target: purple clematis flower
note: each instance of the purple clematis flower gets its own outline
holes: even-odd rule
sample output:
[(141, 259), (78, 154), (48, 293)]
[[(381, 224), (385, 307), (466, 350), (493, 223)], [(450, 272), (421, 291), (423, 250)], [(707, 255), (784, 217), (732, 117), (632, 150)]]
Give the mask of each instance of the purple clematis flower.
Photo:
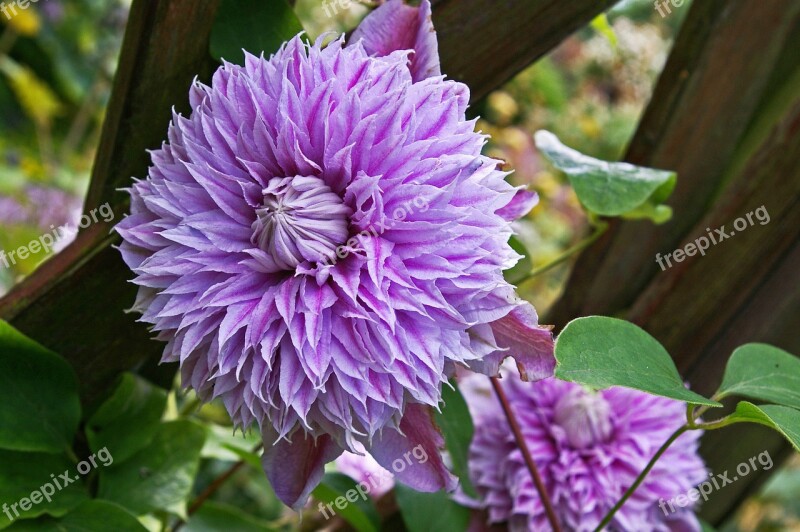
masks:
[(299, 508), (322, 477), (324, 465), (359, 444), (385, 468), (420, 444), (431, 458), (397, 474), (399, 480), (421, 491), (455, 487), (438, 451), (443, 443), (429, 412), (441, 400), (441, 386), (458, 364), (495, 374), (504, 358), (513, 355), (525, 379), (547, 378), (554, 369), (552, 336), (501, 275), (520, 258), (508, 245), (512, 221), (534, 207), (536, 195), (508, 185), (496, 161), (480, 155), (485, 139), (464, 116), (470, 95), (466, 86), (440, 77), (436, 41), (427, 0), (418, 9), (390, 0), (367, 17), (345, 48), (342, 40), (308, 45), (298, 36), (268, 59), (247, 54), (244, 67), (227, 63), (215, 73), (210, 87), (196, 83), (191, 89), (191, 117), (174, 116), (168, 143), (154, 153), (149, 178), (133, 184), (131, 215), (119, 224), (122, 254), (141, 290), (134, 307), (167, 344), (163, 361), (180, 363), (183, 382), (206, 400), (220, 397), (239, 428), (258, 423), (265, 443), (264, 468), (280, 499)]
[[(523, 383), (508, 371), (502, 382), (510, 403), (516, 413), (529, 449), (539, 469), (557, 515), (566, 530), (592, 531), (634, 481), (658, 449), (685, 420), (685, 403), (615, 386), (597, 393), (588, 391), (579, 385), (550, 378), (533, 383)], [(470, 477), (482, 501), (472, 501), (460, 492), (456, 497), (460, 502), (487, 510), (489, 524), (506, 522), (512, 531), (549, 530), (544, 507), (498, 401), (486, 381), (473, 375), (461, 381), (461, 386), (475, 423), (475, 433), (469, 452)], [(700, 526), (691, 509), (674, 504), (674, 498), (687, 493), (708, 475), (697, 450), (701, 431), (692, 431), (680, 436), (662, 456), (632, 496), (616, 514), (608, 530), (675, 532), (700, 532)]]

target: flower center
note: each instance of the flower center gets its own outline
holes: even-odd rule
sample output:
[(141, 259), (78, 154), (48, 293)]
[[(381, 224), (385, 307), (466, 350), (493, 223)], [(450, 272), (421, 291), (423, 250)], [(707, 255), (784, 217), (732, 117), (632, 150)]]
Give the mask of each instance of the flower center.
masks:
[(278, 266), (288, 271), (306, 261), (313, 262), (321, 261), (334, 254), (337, 246), (345, 242), (349, 234), (349, 217), (352, 211), (343, 202), (321, 179), (310, 175), (271, 179), (263, 191), (263, 206), (256, 210), (257, 218), (251, 227), (253, 231), (252, 243), (271, 255)]
[(608, 440), (612, 432), (611, 413), (611, 408), (607, 401), (599, 394), (577, 388), (569, 392), (558, 401), (554, 410), (554, 418), (557, 424), (565, 430), (568, 441), (575, 449), (582, 449)]

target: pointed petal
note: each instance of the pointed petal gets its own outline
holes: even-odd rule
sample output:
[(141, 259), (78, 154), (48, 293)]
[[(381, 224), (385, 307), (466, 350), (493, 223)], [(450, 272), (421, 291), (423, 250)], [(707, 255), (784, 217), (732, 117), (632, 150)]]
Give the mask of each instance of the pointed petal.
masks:
[(353, 34), (350, 43), (361, 41), (366, 51), (371, 55), (386, 56), (397, 50), (414, 50), (415, 53), (411, 60), (410, 69), (414, 83), (441, 74), (437, 37), (432, 20), (430, 0), (423, 0), (418, 8), (405, 5), (402, 0), (389, 0), (366, 17)]
[(534, 381), (553, 376), (556, 363), (553, 336), (549, 328), (538, 325), (538, 319), (535, 311), (529, 303), (523, 302), (504, 317), (490, 323), (496, 344), (501, 349), (478, 361), (471, 362), (470, 366), (473, 370), (493, 376), (498, 374), (500, 366), (504, 359), (510, 356), (515, 359), (521, 378), (525, 381)]
[(538, 195), (534, 192), (529, 191), (523, 188), (518, 190), (511, 201), (504, 207), (498, 210), (497, 214), (509, 221), (514, 221), (524, 216), (534, 208), (539, 200)]
[(457, 480), (444, 465), (440, 451), (444, 445), (444, 441), (433, 421), (430, 408), (419, 404), (409, 404), (400, 423), (400, 429), (405, 435), (386, 427), (368, 450), (380, 465), (395, 474), (397, 480), (420, 492), (433, 492), (443, 489), (450, 491), (454, 490), (457, 484)]
[(282, 439), (271, 445), (278, 435), (271, 425), (262, 430), (262, 435), (266, 449), (262, 457), (262, 465), (278, 498), (287, 505), (296, 510), (300, 510), (305, 504), (310, 494), (323, 478), (325, 464), (336, 459), (343, 451), (327, 434), (315, 439), (301, 431), (296, 431), (291, 438), (291, 442)]

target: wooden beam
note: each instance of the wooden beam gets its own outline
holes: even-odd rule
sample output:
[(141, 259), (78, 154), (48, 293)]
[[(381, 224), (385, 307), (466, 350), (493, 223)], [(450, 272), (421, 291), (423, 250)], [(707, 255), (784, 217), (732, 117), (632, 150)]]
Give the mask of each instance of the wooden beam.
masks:
[(772, 0), (757, 5), (746, 0), (705, 0), (693, 4), (630, 147), (626, 160), (632, 163), (678, 171), (678, 184), (670, 203), (674, 210), (674, 218), (660, 227), (647, 222), (613, 222), (610, 231), (578, 259), (571, 274), (567, 289), (548, 316), (549, 322), (561, 327), (575, 316), (618, 313), (628, 308), (658, 271), (654, 255), (672, 251), (706, 211), (721, 187), (724, 174), (761, 102), (793, 29), (797, 28), (800, 3), (790, 0)]
[(145, 178), (150, 159), (146, 150), (159, 148), (165, 138), (173, 107), (184, 113), (189, 112), (188, 91), (193, 78), (208, 79), (215, 64), (209, 55), (209, 37), (219, 0), (137, 0), (132, 4), (112, 93), (92, 174), (92, 178), (85, 205), (87, 211), (107, 202), (115, 206), (122, 206), (126, 195), (117, 190), (130, 184), (133, 177)]
[(546, 54), (574, 32), (588, 24), (592, 20), (619, 0), (571, 0), (567, 2), (547, 0), (433, 0), (433, 18), (439, 36), (442, 70), (450, 77), (465, 83), (471, 88), (472, 101), (477, 101), (506, 82), (537, 59)]

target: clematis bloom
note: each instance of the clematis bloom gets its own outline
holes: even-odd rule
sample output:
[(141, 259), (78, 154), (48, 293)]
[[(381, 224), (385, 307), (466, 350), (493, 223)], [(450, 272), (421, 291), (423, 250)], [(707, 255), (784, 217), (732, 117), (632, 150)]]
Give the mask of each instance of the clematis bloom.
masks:
[[(685, 403), (629, 389), (616, 387), (598, 392), (591, 392), (576, 384), (550, 378), (533, 383), (524, 383), (509, 372), (501, 382), (521, 426), (521, 431), (541, 476), (558, 518), (566, 530), (592, 531), (620, 499), (659, 448), (685, 421)], [(460, 385), (475, 423), (475, 433), (469, 452), (470, 479), (482, 499), (473, 501), (460, 492), (456, 498), (467, 505), (486, 509), (490, 524), (507, 522), (511, 531), (546, 530), (550, 528), (544, 507), (500, 405), (485, 379), (468, 376)], [(701, 431), (692, 431), (681, 435), (660, 458), (643, 482), (615, 515), (608, 530), (644, 530), (660, 532), (700, 532), (700, 525), (690, 508), (667, 504), (677, 496), (684, 495), (708, 475), (698, 452)]]
[(423, 492), (455, 486), (437, 451), (443, 444), (429, 412), (441, 400), (441, 386), (459, 364), (493, 375), (504, 358), (512, 355), (527, 380), (551, 376), (554, 366), (552, 336), (501, 275), (520, 259), (508, 244), (512, 221), (532, 208), (537, 196), (507, 184), (497, 162), (480, 154), (486, 140), (465, 117), (469, 96), (468, 87), (439, 75), (438, 52), (427, 0), (418, 9), (390, 0), (367, 17), (346, 47), (342, 38), (324, 46), (321, 40), (309, 46), (298, 35), (268, 59), (247, 54), (244, 65), (223, 64), (208, 87), (196, 82), (191, 89), (191, 117), (174, 115), (166, 143), (153, 153), (149, 177), (131, 186), (131, 213), (118, 227), (123, 258), (136, 275), (139, 294), (134, 308), (166, 344), (163, 361), (180, 363), (181, 379), (206, 401), (220, 397), (238, 427), (259, 426), (265, 443), (263, 466), (280, 499), (297, 509), (322, 477), (324, 465), (359, 444), (384, 467), (420, 444), (432, 459), (404, 470), (397, 479)]

